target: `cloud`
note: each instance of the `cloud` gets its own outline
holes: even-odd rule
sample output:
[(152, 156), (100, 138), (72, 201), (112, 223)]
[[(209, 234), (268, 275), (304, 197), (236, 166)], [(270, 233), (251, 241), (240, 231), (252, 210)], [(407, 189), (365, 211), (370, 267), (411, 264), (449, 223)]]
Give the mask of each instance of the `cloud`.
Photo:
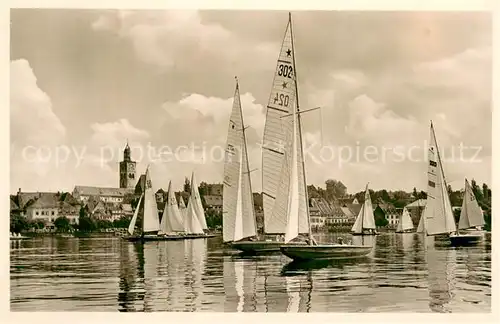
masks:
[(214, 23), (203, 22), (198, 11), (182, 10), (170, 10), (166, 11), (119, 11), (109, 12), (99, 17), (91, 26), (97, 31), (110, 31), (115, 33), (120, 37), (128, 40), (133, 44), (136, 54), (144, 62), (166, 69), (189, 65), (197, 65), (216, 60), (227, 60), (231, 61), (239, 57), (252, 57), (253, 60), (277, 53), (277, 48), (267, 46), (266, 44), (252, 45), (218, 24)]
[(67, 131), (52, 109), (52, 102), (49, 96), (41, 89), (37, 86), (37, 79), (28, 61), (23, 59), (19, 60), (11, 61), (10, 66), (10, 100), (11, 122), (11, 137), (14, 138), (14, 142), (20, 144), (29, 144), (31, 145), (42, 144), (46, 145), (59, 143), (63, 141)]

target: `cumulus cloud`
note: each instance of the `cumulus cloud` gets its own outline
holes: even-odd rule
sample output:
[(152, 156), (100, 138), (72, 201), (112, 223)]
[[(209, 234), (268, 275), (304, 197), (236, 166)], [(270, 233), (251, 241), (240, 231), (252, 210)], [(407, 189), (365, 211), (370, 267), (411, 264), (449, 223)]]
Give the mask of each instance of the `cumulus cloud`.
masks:
[(66, 129), (52, 109), (52, 102), (49, 96), (41, 89), (37, 86), (37, 79), (28, 61), (24, 59), (11, 61), (10, 66), (10, 91), (11, 125), (11, 137), (14, 138), (16, 143), (33, 145), (40, 144), (46, 145), (59, 143), (63, 141), (66, 134)]

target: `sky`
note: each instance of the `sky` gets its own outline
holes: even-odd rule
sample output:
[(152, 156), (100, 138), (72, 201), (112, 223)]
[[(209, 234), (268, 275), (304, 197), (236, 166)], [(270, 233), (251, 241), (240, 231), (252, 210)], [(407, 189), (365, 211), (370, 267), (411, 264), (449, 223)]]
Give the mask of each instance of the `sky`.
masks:
[[(154, 188), (167, 188), (170, 180), (174, 188), (180, 190), (185, 177), (195, 171), (198, 181), (221, 184), (223, 176), (223, 152), (235, 87), (234, 77), (238, 75), (248, 145), (253, 191), (261, 191), (261, 143), (265, 120), (265, 109), (270, 94), (276, 62), (288, 19), (288, 11), (95, 10), (62, 9), (12, 9), (11, 13), (10, 84), (10, 191), (72, 191), (75, 185), (118, 187), (118, 165), (127, 140), (132, 148), (132, 158), (138, 161), (138, 171), (142, 173), (149, 163)], [(322, 108), (302, 115), (307, 183), (323, 187), (327, 179), (341, 180), (351, 193), (362, 191), (368, 181), (371, 189), (406, 190), (425, 190), (427, 166), (425, 155), (431, 119), (434, 125), (448, 183), (456, 190), (464, 187), (464, 177), (491, 184), (492, 117), (492, 19), (488, 12), (426, 12), (298, 11), (292, 13), (300, 107), (305, 108)]]

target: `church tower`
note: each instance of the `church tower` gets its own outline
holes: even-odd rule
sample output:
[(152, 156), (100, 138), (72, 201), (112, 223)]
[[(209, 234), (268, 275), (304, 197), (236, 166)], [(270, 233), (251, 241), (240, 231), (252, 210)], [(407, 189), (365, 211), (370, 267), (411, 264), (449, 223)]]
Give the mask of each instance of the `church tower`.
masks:
[(126, 146), (124, 150), (124, 154), (123, 161), (120, 162), (120, 188), (134, 188), (137, 182), (136, 177), (136, 162), (131, 160), (131, 151), (127, 141)]

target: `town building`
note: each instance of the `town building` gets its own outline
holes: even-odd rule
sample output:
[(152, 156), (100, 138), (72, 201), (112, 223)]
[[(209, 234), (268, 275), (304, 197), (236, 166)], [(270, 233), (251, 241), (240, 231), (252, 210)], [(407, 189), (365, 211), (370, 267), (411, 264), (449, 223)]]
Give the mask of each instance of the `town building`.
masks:
[(203, 198), (205, 202), (206, 210), (212, 210), (216, 212), (222, 212), (223, 204), (223, 199), (222, 195), (205, 195)]
[(73, 224), (78, 224), (78, 221), (80, 206), (79, 202), (72, 197), (70, 193), (50, 192), (22, 192), (20, 188), (16, 195), (11, 196), (11, 213), (26, 217), (29, 221), (35, 221), (40, 220), (44, 222), (49, 226), (59, 217), (64, 217), (68, 218), (69, 222)]
[(137, 182), (136, 173), (136, 162), (131, 159), (131, 151), (127, 141), (126, 146), (124, 150), (123, 160), (119, 164), (119, 188), (127, 188), (131, 189), (135, 188)]

